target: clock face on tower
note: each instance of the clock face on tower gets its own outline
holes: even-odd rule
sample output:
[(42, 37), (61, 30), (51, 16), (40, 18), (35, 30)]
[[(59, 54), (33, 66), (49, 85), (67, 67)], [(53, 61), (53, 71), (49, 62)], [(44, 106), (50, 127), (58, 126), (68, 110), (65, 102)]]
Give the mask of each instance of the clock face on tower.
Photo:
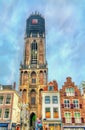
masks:
[(32, 19), (32, 24), (38, 24), (38, 19)]

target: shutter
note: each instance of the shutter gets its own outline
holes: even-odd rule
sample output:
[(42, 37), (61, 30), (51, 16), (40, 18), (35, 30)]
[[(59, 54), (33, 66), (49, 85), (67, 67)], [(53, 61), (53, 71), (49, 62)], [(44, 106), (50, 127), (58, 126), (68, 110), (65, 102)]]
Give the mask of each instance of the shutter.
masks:
[(74, 107), (74, 105), (73, 104), (69, 104), (71, 105), (71, 109), (75, 108)]
[(82, 108), (82, 104), (80, 104), (80, 108)]
[(64, 104), (61, 104), (61, 108), (64, 108)]
[(84, 118), (82, 116), (81, 121), (81, 123), (84, 123)]
[(77, 92), (75, 92), (75, 96), (78, 96)]
[(64, 96), (66, 96), (66, 92), (64, 92)]
[(75, 118), (72, 118), (72, 123), (75, 123)]
[(62, 123), (65, 123), (65, 117), (62, 118)]

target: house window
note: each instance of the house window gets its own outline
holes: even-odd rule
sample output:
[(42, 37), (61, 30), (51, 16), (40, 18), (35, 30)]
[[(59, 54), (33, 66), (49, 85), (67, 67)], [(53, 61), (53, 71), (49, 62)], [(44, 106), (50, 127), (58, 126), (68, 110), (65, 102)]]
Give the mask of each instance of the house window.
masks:
[(4, 98), (1, 94), (0, 99), (0, 104), (3, 104), (3, 100)]
[(74, 115), (75, 119), (75, 123), (81, 123), (81, 119), (80, 112), (75, 112)]
[(66, 123), (72, 123), (71, 114), (70, 112), (65, 112), (65, 117)]
[(31, 79), (32, 79), (31, 81), (34, 85), (36, 82), (36, 73), (33, 71), (31, 74)]
[(73, 101), (74, 108), (79, 108), (79, 101), (76, 99), (74, 100)]
[(0, 119), (2, 116), (2, 109), (0, 109)]
[(53, 116), (54, 118), (58, 118), (59, 117), (58, 114), (58, 108), (53, 108)]
[(58, 97), (56, 96), (52, 96), (52, 102), (53, 104), (57, 104), (58, 102)]
[(45, 104), (49, 104), (50, 102), (50, 96), (45, 96)]
[(67, 99), (65, 99), (64, 102), (64, 107), (66, 108), (70, 108), (70, 101)]
[(31, 97), (31, 104), (34, 105), (35, 105), (35, 97)]
[(32, 78), (32, 83), (36, 83), (36, 78)]
[(9, 118), (9, 113), (10, 113), (9, 109), (5, 109), (4, 118)]
[(51, 117), (50, 108), (45, 108), (45, 112), (46, 118), (50, 118)]
[(66, 95), (69, 96), (74, 96), (75, 92), (74, 94), (74, 88), (66, 88)]
[(49, 86), (48, 89), (49, 91), (53, 91), (54, 89), (54, 87), (53, 86)]
[(34, 41), (31, 45), (31, 62), (32, 64), (36, 64), (37, 62), (37, 43)]
[(6, 100), (6, 104), (10, 104), (11, 102), (11, 95), (9, 95), (11, 94), (7, 95)]

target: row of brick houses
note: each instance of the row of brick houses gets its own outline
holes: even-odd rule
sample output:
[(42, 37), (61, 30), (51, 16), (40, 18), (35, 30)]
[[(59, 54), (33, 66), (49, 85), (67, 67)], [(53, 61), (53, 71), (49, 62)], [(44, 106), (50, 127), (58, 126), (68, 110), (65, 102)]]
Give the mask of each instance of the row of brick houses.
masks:
[[(42, 119), (43, 129), (45, 130), (49, 129), (50, 130), (62, 130), (60, 129), (67, 130), (85, 130), (85, 90), (82, 95), (81, 92), (77, 86), (72, 81), (71, 77), (67, 77), (66, 80), (66, 81), (60, 90), (58, 89), (58, 85), (56, 81), (49, 82), (46, 86), (45, 85), (43, 90), (42, 90), (40, 99), (42, 106), (41, 111), (42, 109), (42, 114), (41, 121)], [(19, 129), (15, 126), (19, 125), (20, 126), (22, 122), (20, 122), (20, 110), (19, 103), (20, 103), (19, 99), (19, 95), (16, 91), (12, 89), (12, 86), (6, 86), (6, 85), (0, 87), (0, 129), (2, 130), (6, 130), (12, 128), (12, 130)], [(35, 102), (34, 103), (35, 105)]]
[(58, 90), (58, 86), (56, 82), (57, 81), (50, 82), (44, 89), (42, 93), (42, 119), (44, 130), (46, 129), (55, 130), (61, 130), (59, 129), (68, 130), (84, 130), (85, 128), (85, 93), (81, 94), (81, 92), (77, 86), (72, 81), (71, 77), (67, 77), (66, 80), (66, 81), (60, 90)]
[[(44, 85), (44, 89), (41, 91), (40, 102), (42, 106), (41, 111), (42, 115), (41, 117), (42, 125), (44, 130), (62, 130), (60, 129), (67, 130), (85, 130), (85, 90), (82, 95), (81, 92), (77, 86), (72, 81), (71, 77), (67, 77), (65, 82), (61, 89), (58, 88), (58, 85), (56, 81), (49, 82), (45, 87)], [(8, 86), (6, 85), (0, 87), (0, 130), (7, 130), (11, 128), (12, 128), (12, 130), (20, 129), (20, 127), (22, 124), (22, 122), (20, 122), (21, 115), (20, 114), (20, 108), (22, 113), (22, 109), (19, 105), (20, 102), (19, 93), (13, 89), (12, 90), (12, 86)], [(31, 104), (35, 105), (36, 101)], [(23, 115), (22, 119), (24, 119), (24, 116), (26, 115)], [(29, 116), (26, 117), (29, 118)]]

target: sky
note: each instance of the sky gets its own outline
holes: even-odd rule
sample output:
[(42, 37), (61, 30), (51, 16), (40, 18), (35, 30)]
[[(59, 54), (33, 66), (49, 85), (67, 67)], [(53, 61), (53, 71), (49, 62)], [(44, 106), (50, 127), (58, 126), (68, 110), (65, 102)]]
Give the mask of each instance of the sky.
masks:
[(13, 82), (16, 82), (18, 89), (19, 83), (19, 74), (20, 64), (23, 59), (24, 45), (24, 37), (26, 26), (26, 20), (30, 15), (33, 12), (37, 11), (45, 18), (46, 36), (46, 56), (48, 64), (48, 81), (56, 80), (58, 83), (60, 89), (68, 76), (72, 77), (72, 81), (75, 82), (76, 85), (81, 86), (82, 81), (85, 81), (85, 0), (0, 0), (0, 84), (13, 84)]

